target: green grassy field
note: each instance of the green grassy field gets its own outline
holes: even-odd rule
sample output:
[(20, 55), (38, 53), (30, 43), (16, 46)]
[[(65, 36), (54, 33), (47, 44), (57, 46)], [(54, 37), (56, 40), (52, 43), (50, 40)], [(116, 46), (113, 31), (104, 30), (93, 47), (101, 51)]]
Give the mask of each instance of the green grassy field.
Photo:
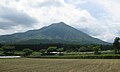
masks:
[(0, 59), (0, 72), (120, 72), (120, 60), (118, 59), (43, 59), (35, 58), (37, 59), (33, 58), (22, 58), (18, 59)]

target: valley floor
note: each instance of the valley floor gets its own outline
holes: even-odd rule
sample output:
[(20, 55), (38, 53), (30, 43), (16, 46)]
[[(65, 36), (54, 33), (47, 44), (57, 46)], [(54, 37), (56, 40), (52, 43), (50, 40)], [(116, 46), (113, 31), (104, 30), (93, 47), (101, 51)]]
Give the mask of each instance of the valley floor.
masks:
[(16, 59), (0, 59), (0, 72), (120, 72), (120, 60), (118, 59), (48, 59), (32, 58), (20, 58)]

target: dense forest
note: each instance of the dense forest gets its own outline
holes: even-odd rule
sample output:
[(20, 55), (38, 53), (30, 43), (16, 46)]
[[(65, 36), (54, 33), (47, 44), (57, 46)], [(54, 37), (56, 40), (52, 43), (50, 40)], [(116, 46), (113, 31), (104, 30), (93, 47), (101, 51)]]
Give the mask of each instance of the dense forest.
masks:
[[(78, 50), (84, 47), (85, 49), (85, 51), (92, 51), (92, 47), (97, 45), (94, 44), (86, 45), (70, 44), (62, 44), (58, 43), (54, 44), (44, 44), (40, 43), (42, 44), (13, 44), (9, 46), (15, 46), (15, 50), (20, 51), (26, 48), (32, 49), (34, 51), (38, 51), (42, 49), (46, 49), (51, 46), (53, 46), (59, 48), (64, 48), (65, 51), (69, 51), (67, 50), (75, 52), (80, 51)], [(101, 46), (101, 50), (109, 50), (113, 49), (113, 46), (111, 45), (99, 45)], [(3, 45), (4, 47), (4, 44), (0, 44), (0, 49)]]

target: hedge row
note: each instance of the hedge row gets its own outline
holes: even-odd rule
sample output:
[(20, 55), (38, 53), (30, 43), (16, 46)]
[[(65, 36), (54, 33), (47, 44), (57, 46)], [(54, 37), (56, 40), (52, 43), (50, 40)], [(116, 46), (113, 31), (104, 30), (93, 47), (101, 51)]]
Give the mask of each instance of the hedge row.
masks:
[(52, 59), (120, 59), (120, 56), (116, 55), (112, 56), (103, 56), (97, 55), (99, 56), (94, 55), (96, 56), (92, 55), (94, 56), (30, 56), (27, 58), (39, 58)]

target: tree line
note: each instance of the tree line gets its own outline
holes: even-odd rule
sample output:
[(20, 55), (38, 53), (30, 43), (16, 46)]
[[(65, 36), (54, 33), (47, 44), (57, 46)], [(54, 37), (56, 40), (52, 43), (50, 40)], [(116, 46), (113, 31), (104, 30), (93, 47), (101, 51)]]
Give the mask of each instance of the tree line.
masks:
[(114, 54), (120, 54), (120, 38), (118, 37), (117, 36), (114, 40), (113, 44), (111, 45), (99, 45), (93, 44), (85, 45), (81, 45), (75, 44), (77, 45), (73, 44), (62, 44), (58, 43), (54, 44), (41, 44), (43, 43), (39, 44), (16, 44), (8, 45), (0, 44), (0, 51), (3, 52), (4, 55), (14, 55), (15, 53), (15, 51), (22, 51), (24, 56), (26, 56), (32, 54), (33, 51), (38, 51), (42, 54), (40, 55), (48, 55), (53, 54), (50, 52), (87, 52), (91, 51), (89, 52), (93, 51), (95, 55), (96, 54), (100, 54), (100, 51), (105, 50), (113, 50), (114, 52)]
[[(62, 52), (69, 52), (67, 53), (72, 52), (75, 50), (69, 49), (70, 50), (66, 49), (65, 51), (65, 48), (60, 46), (61, 47), (52, 46), (47, 47), (49, 48), (37, 50), (42, 54), (40, 55), (54, 55), (56, 54), (51, 52), (56, 52), (60, 55), (64, 55), (63, 54)], [(101, 47), (103, 46), (99, 45), (88, 45), (87, 47), (83, 46), (82, 46), (76, 51), (79, 52), (83, 52), (90, 51), (94, 51), (94, 54), (100, 54)], [(3, 54), (4, 55), (15, 55), (15, 51), (18, 51), (15, 49), (16, 47), (12, 45), (3, 45), (5, 46), (1, 46), (0, 50)], [(34, 50), (33, 50), (29, 48), (23, 48), (25, 49), (21, 50), (23, 52), (22, 56), (26, 56), (31, 55)]]
[[(15, 50), (17, 51), (21, 51), (26, 48), (28, 48), (34, 51), (38, 51), (42, 49), (46, 49), (51, 46), (59, 48), (64, 48), (65, 51), (69, 51), (72, 52), (70, 51), (74, 52), (85, 51), (93, 51), (92, 47), (96, 46), (98, 44), (87, 44), (89, 45), (85, 44), (87, 45), (73, 44), (62, 44), (58, 43), (52, 44), (45, 44), (39, 43), (41, 44), (7, 44), (9, 46), (15, 46)], [(113, 49), (113, 46), (111, 45), (98, 45), (101, 46), (101, 50), (109, 50)], [(0, 48), (5, 45), (5, 44), (0, 44)]]

